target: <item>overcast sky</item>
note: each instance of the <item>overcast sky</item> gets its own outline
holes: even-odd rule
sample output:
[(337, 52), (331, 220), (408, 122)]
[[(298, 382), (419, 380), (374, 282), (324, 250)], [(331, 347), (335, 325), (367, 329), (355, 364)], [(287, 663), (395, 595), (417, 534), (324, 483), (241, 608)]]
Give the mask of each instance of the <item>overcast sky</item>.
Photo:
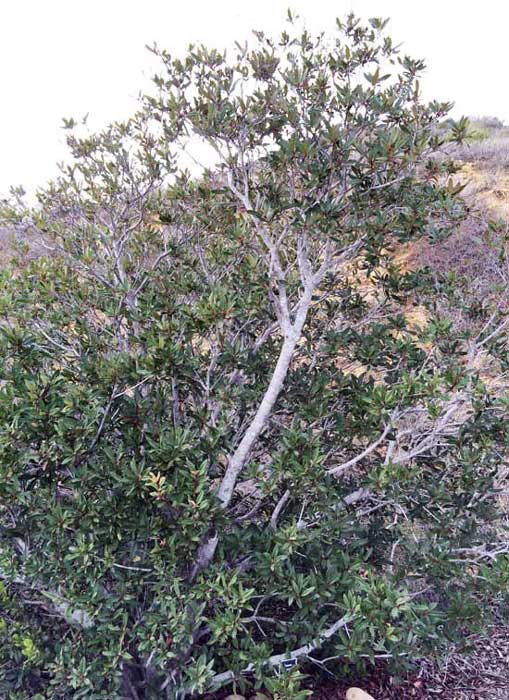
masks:
[(509, 122), (508, 57), (509, 3), (505, 0), (429, 0), (422, 2), (405, 0), (165, 0), (2, 0), (0, 7), (0, 73), (2, 101), (0, 112), (0, 196), (6, 194), (10, 185), (23, 184), (30, 192), (56, 174), (55, 163), (65, 155), (61, 117), (81, 117), (89, 113), (89, 123), (94, 129), (130, 114), (140, 89), (147, 88), (155, 67), (154, 59), (144, 47), (154, 41), (174, 54), (183, 53), (190, 42), (202, 41), (221, 49), (249, 37), (252, 28), (277, 33), (284, 27), (287, 6), (297, 11), (311, 30), (333, 30), (335, 17), (352, 11), (363, 17), (382, 16), (391, 18), (390, 32), (412, 57), (425, 58), (428, 68), (423, 86), (426, 97), (455, 101), (455, 114), (487, 114), (497, 116)]

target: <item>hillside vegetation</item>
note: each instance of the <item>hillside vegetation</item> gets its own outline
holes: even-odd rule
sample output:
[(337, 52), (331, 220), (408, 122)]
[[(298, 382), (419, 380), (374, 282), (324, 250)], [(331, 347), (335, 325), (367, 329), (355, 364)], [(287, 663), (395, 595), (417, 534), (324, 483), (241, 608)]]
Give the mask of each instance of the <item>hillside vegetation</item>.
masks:
[[(198, 45), (180, 59), (156, 48), (162, 71), (132, 119), (91, 135), (68, 119), (70, 162), (30, 207), (19, 192), (1, 206), (4, 254), (0, 303), (0, 694), (12, 700), (181, 698), (236, 692), (252, 697), (258, 689), (278, 700), (303, 699), (325, 678), (370, 673), (408, 675), (414, 696), (435, 684), (441, 660), (462, 658), (461, 643), (495, 624), (500, 631), (506, 610), (509, 564), (506, 513), (508, 413), (507, 387), (507, 225), (483, 202), (486, 173), (466, 165), (470, 133), (464, 120), (442, 127), (451, 104), (423, 103), (418, 83), (425, 64), (400, 54), (378, 18), (366, 25), (349, 15), (331, 36), (312, 37), (291, 23), (277, 40), (256, 31), (254, 48), (240, 45), (229, 55)], [(191, 177), (181, 160), (197, 142), (215, 154), (216, 164)]]

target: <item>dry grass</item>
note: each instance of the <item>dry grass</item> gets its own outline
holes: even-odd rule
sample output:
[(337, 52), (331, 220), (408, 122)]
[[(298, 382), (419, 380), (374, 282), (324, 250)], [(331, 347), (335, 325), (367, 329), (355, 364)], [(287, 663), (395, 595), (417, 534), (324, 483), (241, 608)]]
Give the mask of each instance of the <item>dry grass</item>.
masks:
[(12, 232), (5, 228), (0, 228), (0, 265), (6, 265), (12, 258), (14, 254), (15, 246), (15, 242)]
[(509, 133), (506, 129), (493, 131), (491, 135), (484, 139), (468, 142), (461, 146), (457, 146), (452, 150), (451, 155), (461, 161), (472, 163), (483, 164), (483, 163), (504, 168), (509, 168)]
[(23, 269), (30, 260), (43, 256), (51, 254), (45, 247), (41, 238), (37, 233), (25, 233), (21, 238), (12, 228), (0, 225), (0, 267), (8, 265), (14, 259), (16, 259), (16, 267)]
[(468, 216), (453, 234), (445, 240), (433, 244), (423, 239), (403, 245), (396, 251), (395, 262), (405, 271), (429, 267), (436, 278), (453, 276), (458, 291), (454, 299), (438, 295), (436, 300), (438, 312), (450, 320), (458, 333), (479, 330), (483, 322), (483, 314), (476, 314), (481, 309), (486, 311), (499, 301), (500, 289), (507, 271), (499, 258), (501, 238), (488, 233), (488, 224), (491, 218), (509, 222), (509, 171), (505, 171), (496, 165), (487, 166), (479, 164), (465, 163), (457, 177), (464, 186), (463, 195), (468, 206)]

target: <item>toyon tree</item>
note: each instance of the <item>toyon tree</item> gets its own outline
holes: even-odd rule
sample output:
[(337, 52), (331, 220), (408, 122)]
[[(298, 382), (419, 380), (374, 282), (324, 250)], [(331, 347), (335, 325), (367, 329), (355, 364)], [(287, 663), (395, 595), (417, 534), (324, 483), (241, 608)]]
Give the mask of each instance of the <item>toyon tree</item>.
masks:
[[(231, 55), (195, 45), (181, 60), (155, 48), (163, 69), (132, 119), (86, 135), (68, 121), (71, 161), (29, 207), (19, 192), (3, 205), (3, 220), (26, 248), (4, 271), (0, 303), (0, 669), (1, 694), (11, 699), (182, 698), (222, 688), (265, 688), (279, 698), (297, 697), (300, 674), (391, 658), (399, 665), (437, 652), (481, 618), (479, 611), (500, 601), (509, 576), (506, 538), (496, 518), (508, 407), (486, 379), (505, 370), (504, 303), (480, 310), (476, 329), (458, 334), (447, 319), (433, 316), (433, 295), (449, 293), (424, 273), (404, 273), (393, 261), (398, 246), (419, 237), (441, 238), (454, 229), (465, 213), (451, 162), (436, 156), (441, 146), (439, 124), (451, 106), (421, 101), (418, 78), (425, 65), (400, 54), (385, 33), (385, 21), (373, 19), (366, 27), (351, 15), (330, 35), (312, 36), (291, 24), (276, 41), (257, 31), (254, 47), (238, 45)], [(430, 303), (422, 324), (413, 323), (405, 312), (416, 298)], [(189, 158), (209, 165), (186, 171)], [(500, 255), (501, 295), (507, 278)], [(467, 126), (460, 121), (454, 135), (461, 138)]]

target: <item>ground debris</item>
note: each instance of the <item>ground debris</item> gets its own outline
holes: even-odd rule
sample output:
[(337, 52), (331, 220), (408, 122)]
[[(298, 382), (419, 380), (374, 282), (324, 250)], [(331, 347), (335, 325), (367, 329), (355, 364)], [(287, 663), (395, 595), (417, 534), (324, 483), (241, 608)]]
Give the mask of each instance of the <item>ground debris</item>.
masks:
[(472, 636), (465, 639), (466, 644), (450, 653), (440, 669), (427, 662), (423, 662), (419, 669), (408, 673), (402, 678), (396, 680), (387, 669), (380, 665), (374, 668), (367, 676), (360, 678), (336, 678), (315, 687), (310, 700), (344, 700), (347, 690), (355, 683), (376, 700), (420, 700), (436, 698), (442, 700), (509, 700), (509, 625), (500, 625), (490, 629), (487, 636)]

